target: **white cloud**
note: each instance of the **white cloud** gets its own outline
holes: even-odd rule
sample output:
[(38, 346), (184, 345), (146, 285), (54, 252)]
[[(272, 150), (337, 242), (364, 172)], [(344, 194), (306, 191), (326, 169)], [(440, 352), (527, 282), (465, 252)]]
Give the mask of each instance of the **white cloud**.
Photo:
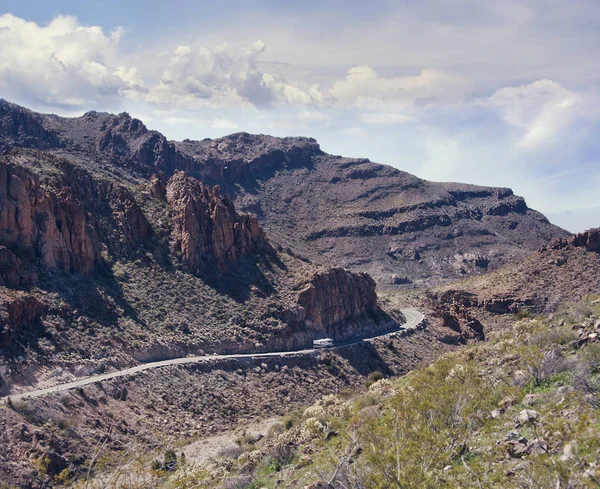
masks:
[(368, 136), (369, 136), (369, 132), (365, 129), (360, 127), (351, 127), (349, 128), (343, 129), (343, 133), (349, 136), (356, 137), (364, 138)]
[(116, 62), (120, 37), (123, 30), (119, 28), (106, 36), (100, 27), (84, 27), (72, 16), (58, 16), (45, 27), (24, 20), (10, 14), (0, 15), (0, 83), (6, 96), (29, 99), (49, 105), (64, 106), (95, 106), (98, 101), (117, 100), (125, 90), (145, 90), (134, 69), (122, 67)]
[(235, 129), (239, 127), (236, 123), (226, 119), (214, 119), (212, 123), (212, 128), (219, 129)]
[(523, 148), (530, 149), (536, 149), (554, 140), (559, 132), (574, 122), (589, 109), (582, 95), (564, 88), (561, 84), (550, 80), (540, 80), (523, 86), (502, 88), (494, 93), (489, 100), (490, 106), (499, 112), (505, 121), (521, 130), (518, 145)]
[(410, 115), (402, 113), (378, 112), (371, 112), (360, 115), (360, 120), (366, 124), (377, 125), (390, 125), (406, 123), (410, 122), (414, 122), (414, 117)]
[(310, 110), (302, 110), (298, 115), (298, 119), (303, 121), (314, 122), (326, 122), (331, 120), (331, 116), (322, 112), (318, 111)]
[(469, 82), (464, 78), (433, 69), (423, 69), (418, 75), (398, 77), (382, 77), (371, 67), (367, 65), (352, 67), (344, 79), (334, 82), (329, 92), (339, 103), (361, 107), (371, 107), (385, 101), (395, 101), (404, 102), (406, 106), (411, 106), (415, 100), (463, 95), (469, 89)]

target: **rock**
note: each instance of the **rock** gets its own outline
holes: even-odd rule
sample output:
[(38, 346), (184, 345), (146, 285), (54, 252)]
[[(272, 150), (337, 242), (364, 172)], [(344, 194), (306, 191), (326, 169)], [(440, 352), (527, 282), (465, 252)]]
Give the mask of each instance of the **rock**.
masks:
[(539, 420), (540, 416), (538, 412), (534, 410), (528, 409), (523, 409), (518, 415), (515, 419), (515, 423), (519, 426), (529, 423), (535, 424)]
[(27, 327), (38, 323), (42, 314), (48, 309), (46, 305), (40, 302), (34, 295), (21, 292), (12, 292), (9, 294), (0, 294), (0, 347), (6, 347), (10, 346), (14, 337), (22, 330)]
[(38, 260), (46, 268), (56, 268), (67, 271), (88, 274), (94, 270), (98, 257), (95, 243), (89, 231), (87, 216), (81, 203), (76, 200), (71, 192), (66, 188), (62, 194), (50, 193), (43, 190), (37, 177), (21, 167), (0, 163), (0, 244), (8, 248), (21, 250), (23, 255)]
[(567, 442), (563, 447), (563, 453), (560, 458), (563, 461), (567, 461), (575, 459), (575, 458), (577, 454), (577, 450), (578, 446), (576, 441), (570, 441), (572, 442)]
[(529, 376), (526, 372), (521, 370), (518, 370), (514, 372), (513, 377), (513, 383), (518, 386), (522, 386), (526, 384), (529, 380)]
[(580, 247), (584, 248), (588, 251), (600, 253), (600, 228), (596, 228), (565, 238), (559, 238), (554, 240), (547, 246), (542, 248), (556, 250), (565, 248), (570, 246), (575, 247)]
[(205, 272), (215, 267), (220, 272), (226, 272), (241, 257), (258, 251), (271, 252), (271, 248), (267, 241), (263, 231), (258, 224), (256, 217), (237, 213), (231, 201), (227, 197), (221, 198), (219, 185), (211, 188), (192, 178), (186, 176), (184, 172), (176, 172), (167, 184), (166, 195), (167, 201), (173, 212), (173, 232), (176, 250), (181, 252), (183, 265), (193, 273)]
[(123, 235), (123, 240), (129, 248), (129, 251), (135, 249), (138, 243), (148, 238), (151, 234), (152, 230), (150, 225), (132, 194), (124, 188), (116, 188), (111, 196), (111, 206), (113, 210), (113, 215)]
[(516, 398), (512, 396), (508, 397), (506, 397), (501, 400), (498, 404), (499, 408), (503, 410), (503, 411), (514, 405), (516, 402)]
[(153, 174), (149, 182), (148, 186), (149, 192), (152, 197), (156, 199), (163, 200), (166, 198), (166, 184), (161, 176), (157, 174)]
[(476, 304), (476, 299), (470, 294), (462, 291), (450, 290), (438, 295), (434, 293), (431, 297), (435, 311), (435, 316), (441, 318), (442, 326), (454, 332), (446, 335), (444, 342), (452, 344), (464, 344), (470, 340), (481, 340), (485, 339), (484, 329), (482, 323), (470, 313), (469, 308)]
[(529, 443), (527, 447), (527, 453), (530, 455), (537, 455), (548, 452), (548, 446), (546, 442), (542, 439), (536, 438)]
[(512, 458), (520, 458), (528, 453), (528, 448), (527, 444), (517, 441), (510, 441), (506, 443), (508, 455)]
[(311, 328), (319, 330), (350, 320), (358, 318), (369, 312), (377, 312), (377, 296), (375, 292), (375, 282), (368, 274), (349, 272), (341, 268), (334, 268), (314, 274), (306, 283), (298, 295), (297, 302), (306, 312), (306, 319), (312, 322)]
[(503, 411), (499, 409), (495, 409), (490, 413), (490, 417), (494, 419), (497, 419), (502, 415)]

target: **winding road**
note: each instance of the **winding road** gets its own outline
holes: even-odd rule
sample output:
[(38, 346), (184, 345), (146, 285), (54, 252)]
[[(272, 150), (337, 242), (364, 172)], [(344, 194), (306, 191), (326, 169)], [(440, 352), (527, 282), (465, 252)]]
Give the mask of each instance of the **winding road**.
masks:
[[(305, 349), (292, 351), (238, 354), (192, 356), (161, 361), (145, 363), (114, 372), (86, 377), (75, 381), (42, 389), (25, 392), (0, 398), (0, 404), (5, 404), (9, 397), (14, 401), (39, 397), (57, 392), (66, 391), (91, 384), (138, 373), (144, 371), (161, 367), (194, 363), (213, 360), (273, 357), (283, 357), (301, 354), (314, 354), (318, 349)], [(338, 343), (330, 349), (354, 345), (370, 341), (379, 338), (392, 335), (398, 332), (416, 330), (425, 318), (421, 312), (413, 308), (401, 309), (407, 321), (399, 328), (374, 336)]]

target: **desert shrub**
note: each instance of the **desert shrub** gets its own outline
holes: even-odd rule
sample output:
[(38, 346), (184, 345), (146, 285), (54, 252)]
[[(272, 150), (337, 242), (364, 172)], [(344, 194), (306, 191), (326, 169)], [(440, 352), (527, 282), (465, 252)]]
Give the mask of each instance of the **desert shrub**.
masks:
[(531, 316), (531, 313), (529, 309), (524, 307), (525, 308), (521, 308), (517, 313), (516, 316), (518, 320), (522, 320)]
[(272, 439), (278, 436), (288, 429), (284, 424), (285, 423), (278, 423), (280, 422), (273, 424), (269, 429), (268, 433), (267, 434), (267, 439)]
[(373, 384), (378, 381), (383, 379), (384, 377), (383, 373), (379, 371), (374, 371), (369, 374), (366, 381), (365, 382), (365, 387), (368, 388)]
[(297, 447), (293, 445), (285, 443), (287, 444), (277, 444), (272, 447), (268, 450), (267, 455), (273, 460), (278, 460), (281, 465), (285, 465), (291, 462), (295, 456), (297, 451)]
[(596, 374), (600, 373), (600, 343), (592, 343), (581, 350), (578, 356), (582, 363), (589, 369), (590, 373)]
[(469, 365), (457, 364), (455, 360), (447, 359), (438, 361), (430, 367), (416, 372), (410, 376), (410, 383), (399, 386), (398, 392), (389, 402), (382, 416), (367, 420), (359, 430), (359, 445), (364, 447), (363, 461), (367, 476), (367, 487), (379, 488), (388, 487), (438, 487), (434, 467), (443, 467), (452, 463), (455, 457), (460, 456), (468, 442), (473, 430), (483, 425), (496, 400), (497, 395), (491, 395), (491, 384)]

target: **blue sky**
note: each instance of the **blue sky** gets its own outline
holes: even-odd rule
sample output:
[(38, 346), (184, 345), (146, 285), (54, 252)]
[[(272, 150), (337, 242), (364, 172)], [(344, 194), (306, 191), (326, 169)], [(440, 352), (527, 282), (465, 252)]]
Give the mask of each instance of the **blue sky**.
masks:
[(386, 163), (428, 179), (510, 187), (556, 223), (574, 232), (600, 225), (600, 62), (600, 4), (595, 0), (509, 0), (498, 2), (469, 0), (341, 1), (282, 2), (269, 0), (236, 2), (158, 1), (28, 1), (0, 0), (0, 96), (40, 111), (76, 116), (90, 109), (118, 112), (126, 110), (173, 139), (215, 137), (241, 130), (278, 135), (308, 135), (317, 138), (325, 151)]

